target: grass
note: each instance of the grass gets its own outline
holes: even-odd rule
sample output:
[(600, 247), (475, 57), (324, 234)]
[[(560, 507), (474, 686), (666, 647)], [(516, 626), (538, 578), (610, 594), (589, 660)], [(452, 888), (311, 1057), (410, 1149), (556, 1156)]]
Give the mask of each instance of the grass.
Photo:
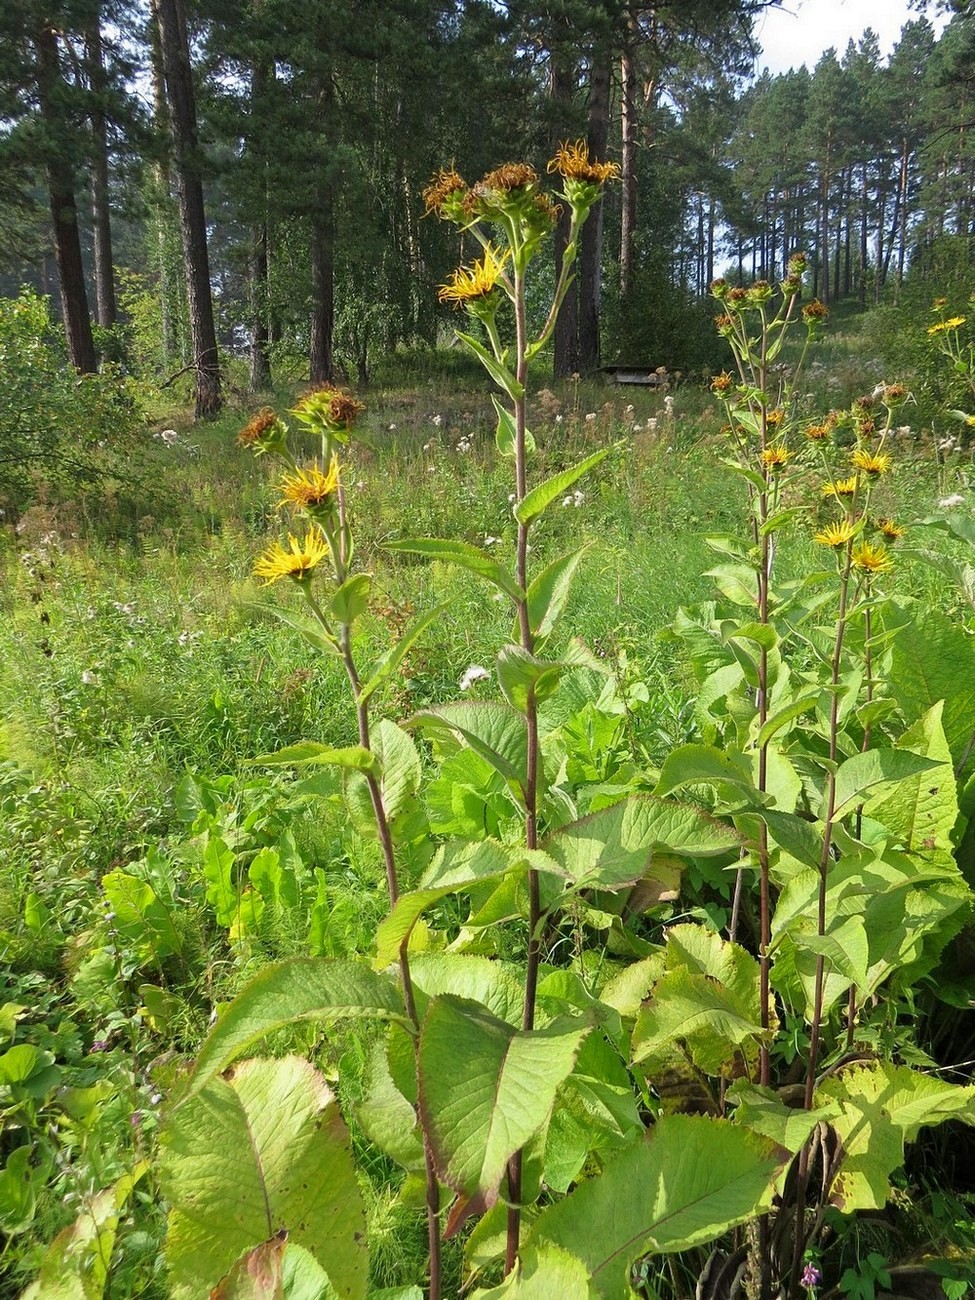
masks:
[[(307, 926), (278, 917), (242, 944), (231, 944), (204, 897), (204, 837), (219, 836), (246, 860), (289, 834), (309, 872), (302, 907), (323, 890), (319, 950), (338, 956), (365, 947), (386, 907), (376, 845), (349, 825), (327, 782), (297, 795), (248, 765), (254, 757), (302, 738), (347, 745), (355, 727), (345, 684), (332, 663), (313, 661), (293, 633), (258, 608), (266, 600), (294, 603), (287, 589), (264, 592), (251, 576), (254, 558), (280, 528), (265, 468), (235, 447), (233, 437), (246, 414), (237, 410), (208, 427), (193, 428), (171, 411), (161, 423), (178, 430), (176, 445), (153, 447), (163, 491), (158, 503), (126, 501), (97, 521), (76, 507), (37, 506), (0, 543), (0, 950), (8, 973), (1, 1002), (36, 1003), (35, 1026), (69, 1026), (54, 1051), (79, 1077), (104, 1077), (88, 1052), (93, 1039), (109, 1039), (115, 1057), (131, 1065), (131, 1086), (104, 1125), (145, 1107), (143, 1094), (172, 1080), (168, 1057), (200, 1040), (210, 1008), (270, 958), (307, 949)], [(652, 763), (689, 735), (688, 700), (694, 690), (679, 645), (663, 636), (678, 608), (712, 598), (710, 534), (741, 531), (743, 489), (722, 463), (721, 419), (707, 391), (679, 387), (667, 397), (572, 383), (536, 394), (530, 418), (540, 444), (537, 474), (544, 477), (610, 441), (620, 449), (544, 520), (534, 535), (534, 564), (581, 544), (588, 550), (564, 624), (607, 661), (633, 694), (635, 735)], [(454, 696), (469, 665), (491, 666), (498, 647), (510, 638), (510, 611), (465, 572), (389, 553), (382, 543), (409, 534), (463, 538), (511, 561), (514, 543), (508, 467), (495, 452), (491, 403), (456, 358), (446, 372), (419, 371), (394, 357), (368, 399), (367, 444), (355, 446), (345, 475), (364, 567), (374, 573), (374, 600), (356, 651), (365, 662), (377, 658), (413, 615), (448, 601), (447, 612), (407, 659), (404, 674), (377, 702), (377, 715), (397, 718)], [(145, 1015), (138, 956), (106, 921), (100, 881), (157, 850), (173, 882), (184, 951), (150, 976), (179, 999), (168, 1026)], [(408, 1186), (402, 1198), (383, 1161), (367, 1171), (377, 1287), (413, 1280), (422, 1250)], [(885, 489), (887, 511), (906, 522), (932, 512), (945, 492), (967, 488), (969, 464), (940, 462), (922, 434)], [(860, 363), (842, 339), (818, 350), (811, 374), (810, 410), (838, 404), (877, 380), (873, 362)], [(907, 558), (896, 570), (895, 588), (964, 615), (971, 613), (935, 569)], [(55, 1204), (44, 1206), (43, 1225), (0, 1264), (19, 1285), (37, 1269), (40, 1243), (71, 1217)], [(823, 562), (804, 519), (784, 533), (776, 563), (782, 573), (802, 573)], [(150, 1261), (135, 1252), (130, 1294), (162, 1295)], [(362, 1073), (364, 1043), (351, 1036), (328, 1053), (344, 1051), (352, 1088)], [(188, 806), (187, 772), (212, 783), (210, 814)], [(161, 1229), (150, 1197), (138, 1217), (149, 1236)], [(817, 481), (812, 474), (795, 499), (807, 501)], [(118, 996), (101, 997), (106, 969)], [(97, 1165), (91, 1143), (76, 1163)], [(110, 955), (89, 967), (89, 950)]]

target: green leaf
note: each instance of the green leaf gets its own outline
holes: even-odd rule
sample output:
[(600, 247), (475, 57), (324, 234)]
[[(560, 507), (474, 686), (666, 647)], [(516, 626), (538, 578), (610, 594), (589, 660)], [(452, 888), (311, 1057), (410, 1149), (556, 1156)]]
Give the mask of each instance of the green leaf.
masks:
[(500, 1286), (485, 1290), (480, 1289), (472, 1293), (471, 1300), (554, 1300), (590, 1300), (593, 1294), (590, 1288), (587, 1269), (580, 1259), (564, 1250), (548, 1243), (542, 1243), (537, 1247), (529, 1246), (521, 1251), (516, 1268)]
[(448, 606), (450, 602), (443, 602), (430, 611), (416, 619), (407, 629), (397, 643), (381, 657), (367, 682), (362, 687), (357, 698), (357, 703), (362, 704), (368, 701), (377, 689), (396, 672), (406, 655), (427, 628), (438, 619), (440, 615)]
[(423, 1018), (419, 1048), (419, 1100), (421, 1117), (440, 1177), (471, 1203), (468, 1212), (482, 1211), (494, 1203), (508, 1161), (549, 1119), (559, 1084), (568, 1076), (591, 1025), (575, 1023), (568, 1027), (557, 1022), (541, 1030), (519, 1031), (474, 1002), (446, 995), (434, 999)]
[[(11, 1151), (0, 1174), (0, 1228), (8, 1240), (31, 1230), (36, 1213), (38, 1197), (42, 1194), (53, 1166), (53, 1156), (37, 1144), (25, 1144)], [(55, 1279), (59, 1278), (62, 1255), (60, 1250), (54, 1254)]]
[(126, 938), (138, 945), (147, 944), (153, 957), (157, 962), (170, 955), (181, 953), (182, 943), (169, 910), (148, 883), (118, 869), (104, 876), (101, 883), (115, 916), (115, 928)]
[(376, 937), (377, 949), (376, 966), (381, 969), (395, 961), (403, 942), (407, 940), (423, 911), (440, 899), (481, 881), (498, 877), (511, 866), (511, 851), (492, 839), (472, 843), (454, 842), (441, 846), (431, 866), (421, 879), (418, 888), (400, 896), (391, 912), (379, 926)]
[(189, 1091), (193, 1096), (243, 1052), (276, 1029), (303, 1021), (327, 1021), (340, 1018), (371, 1018), (407, 1021), (403, 1000), (395, 981), (375, 971), (365, 962), (296, 958), (265, 968), (242, 990), (215, 1024), (198, 1053)]
[(538, 638), (545, 638), (551, 633), (563, 611), (570, 595), (572, 582), (581, 561), (589, 548), (585, 546), (555, 560), (539, 573), (529, 586), (527, 596), (529, 621), (533, 634)]
[[(899, 782), (939, 767), (937, 762), (922, 755), (899, 749), (871, 749), (865, 752), (857, 754), (841, 763), (835, 775), (834, 820), (838, 819), (855, 803), (862, 802), (867, 791), (887, 782)], [(825, 797), (819, 812), (820, 817), (825, 817)]]
[(382, 719), (372, 727), (371, 746), (378, 760), (381, 772), (381, 792), (387, 817), (391, 822), (404, 810), (417, 793), (422, 776), (421, 760), (413, 740), (404, 730), (389, 719)]
[(832, 1203), (845, 1212), (861, 1209), (883, 1209), (889, 1197), (889, 1176), (903, 1164), (905, 1142), (913, 1141), (922, 1127), (941, 1123), (950, 1118), (958, 1118), (971, 1125), (975, 1124), (975, 1086), (963, 1087), (943, 1082), (938, 1078), (884, 1062), (847, 1065), (818, 1084), (814, 1099), (815, 1105), (833, 1105), (841, 1113), (831, 1121), (842, 1143), (843, 1159), (829, 1194)]
[(779, 1146), (730, 1122), (705, 1117), (676, 1115), (659, 1118), (647, 1137), (610, 1163), (603, 1173), (579, 1185), (566, 1199), (542, 1211), (530, 1239), (531, 1244), (552, 1243), (581, 1258), (588, 1269), (593, 1292), (604, 1300), (627, 1300), (629, 1266), (643, 1254), (683, 1251), (712, 1240), (730, 1228), (747, 1221), (770, 1206), (776, 1178), (789, 1157)]
[(497, 659), (498, 682), (503, 694), (510, 705), (522, 713), (527, 713), (530, 701), (540, 703), (550, 697), (557, 688), (560, 678), (571, 667), (564, 663), (537, 659), (522, 647), (515, 645), (509, 645), (502, 648)]
[(524, 593), (512, 574), (482, 549), (464, 542), (430, 538), (410, 538), (386, 543), (387, 548), (394, 551), (415, 554), (457, 565), (489, 581), (516, 602), (524, 599)]
[(758, 802), (761, 798), (754, 784), (751, 764), (745, 756), (737, 751), (701, 744), (687, 744), (672, 750), (665, 760), (654, 793), (660, 798), (684, 786), (691, 785), (731, 786)]
[(209, 1300), (282, 1300), (284, 1295), (283, 1282), (284, 1258), (287, 1242), (287, 1232), (282, 1233), (245, 1252), (235, 1263), (229, 1272), (211, 1292)]
[(351, 624), (367, 609), (372, 580), (369, 574), (357, 574), (347, 579), (335, 592), (330, 600), (329, 609), (340, 624)]
[(944, 700), (942, 723), (958, 776), (966, 775), (975, 763), (975, 747), (972, 742), (975, 731), (975, 640), (958, 624), (934, 609), (913, 606), (904, 611), (904, 622), (893, 641), (890, 668), (886, 680), (890, 693), (897, 701), (907, 723), (915, 722), (939, 701)]
[[(517, 431), (515, 421), (510, 412), (492, 394), (492, 401), (498, 416), (498, 423), (496, 435), (496, 444), (499, 452), (506, 457), (513, 459), (516, 453)], [(526, 429), (524, 435), (526, 452), (530, 454), (537, 450), (533, 435)]]
[(306, 642), (314, 648), (328, 654), (340, 657), (341, 652), (336, 641), (324, 631), (320, 624), (315, 621), (278, 606), (247, 601), (243, 607), (258, 613), (270, 615), (299, 633)]
[(528, 525), (543, 513), (548, 506), (592, 468), (606, 458), (613, 448), (604, 448), (587, 457), (576, 465), (553, 476), (530, 491), (514, 508), (515, 517), (522, 525)]
[(765, 746), (777, 732), (794, 720), (815, 708), (820, 698), (820, 691), (801, 696), (782, 708), (775, 711), (760, 729), (757, 742), (760, 748)]
[(22, 1295), (22, 1300), (101, 1300), (105, 1292), (119, 1221), (135, 1186), (149, 1170), (149, 1161), (142, 1161), (112, 1185), (87, 1198), (82, 1212), (74, 1222), (59, 1233), (45, 1252), (38, 1276)]
[(491, 353), (475, 338), (458, 330), (455, 334), (479, 359), (494, 381), (515, 401), (524, 395), (524, 387), (510, 371), (493, 357)]
[(754, 608), (758, 605), (757, 578), (753, 569), (740, 565), (719, 565), (705, 573), (704, 576), (713, 578), (718, 589), (731, 603), (748, 608)]
[(379, 775), (379, 766), (375, 755), (361, 746), (332, 747), (313, 741), (300, 741), (273, 752), (246, 761), (248, 766), (279, 766), (326, 765), (353, 769)]
[(809, 1111), (798, 1109), (784, 1103), (775, 1091), (740, 1078), (726, 1090), (726, 1098), (735, 1108), (733, 1117), (734, 1121), (766, 1137), (790, 1151), (799, 1151), (819, 1123), (828, 1122), (838, 1113), (836, 1107), (828, 1105)]
[(397, 1087), (391, 1075), (385, 1042), (380, 1041), (373, 1044), (370, 1059), (366, 1092), (356, 1108), (356, 1115), (366, 1136), (399, 1165), (409, 1171), (422, 1174), (424, 1168), (424, 1154), (414, 1106)]
[[(740, 840), (736, 831), (712, 818), (696, 806), (670, 803), (650, 795), (634, 795), (560, 828), (547, 837), (540, 847), (559, 864), (576, 887), (621, 888), (654, 875), (656, 857), (662, 852), (691, 856), (709, 856), (726, 852), (739, 846)], [(665, 885), (673, 885), (675, 864), (669, 860), (662, 863)]]
[(879, 822), (897, 837), (907, 850), (929, 852), (936, 849), (951, 852), (950, 837), (958, 816), (958, 803), (951, 755), (942, 726), (943, 701), (939, 701), (898, 740), (896, 747), (928, 758), (940, 765), (939, 769), (917, 774), (902, 781), (888, 794), (880, 794), (869, 800), (864, 807), (864, 815)]
[(242, 1255), (282, 1232), (313, 1256), (342, 1300), (358, 1300), (366, 1295), (367, 1257), (364, 1209), (357, 1182), (348, 1133), (334, 1096), (320, 1074), (309, 1063), (294, 1056), (273, 1060), (248, 1060), (210, 1082), (168, 1114), (160, 1135), (162, 1192), (170, 1206), (166, 1252), (172, 1300), (195, 1300), (215, 1287)]
[(203, 874), (206, 882), (205, 897), (214, 909), (218, 925), (228, 928), (233, 922), (239, 909), (239, 895), (234, 883), (233, 872), (236, 856), (219, 836), (208, 837), (204, 853)]
[(411, 725), (438, 733), (451, 735), (474, 750), (513, 785), (523, 791), (527, 776), (527, 731), (524, 717), (508, 705), (492, 701), (464, 701), (436, 707), (417, 714), (411, 721)]

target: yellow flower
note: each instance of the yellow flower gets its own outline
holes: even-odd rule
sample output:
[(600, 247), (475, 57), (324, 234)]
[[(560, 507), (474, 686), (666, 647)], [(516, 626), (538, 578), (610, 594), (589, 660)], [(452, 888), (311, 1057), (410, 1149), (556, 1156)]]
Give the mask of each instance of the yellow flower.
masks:
[(876, 527), (888, 541), (893, 542), (900, 538), (904, 533), (904, 528), (898, 525), (892, 520), (888, 518), (881, 517), (876, 520)]
[(854, 535), (856, 531), (855, 525), (848, 519), (844, 519), (836, 523), (827, 525), (819, 532), (814, 535), (814, 540), (818, 543), (834, 548), (838, 548), (846, 545)]
[(858, 477), (854, 474), (851, 478), (841, 479), (822, 485), (821, 492), (824, 497), (833, 496), (839, 497), (844, 496), (852, 496), (856, 493), (858, 485)]
[(780, 468), (786, 464), (790, 457), (790, 453), (785, 448), (780, 445), (768, 446), (761, 454), (760, 459), (763, 465), (772, 470)]
[(439, 288), (438, 297), (441, 302), (450, 302), (456, 305), (488, 298), (497, 286), (502, 270), (505, 258), (499, 258), (492, 247), (489, 245), (485, 248), (484, 257), (468, 268), (462, 267), (453, 273), (448, 283)]
[(766, 411), (766, 423), (767, 427), (777, 427), (781, 425), (785, 417), (785, 411), (780, 407)]
[(328, 555), (328, 548), (320, 531), (315, 529), (307, 533), (302, 543), (293, 535), (289, 535), (289, 550), (279, 542), (273, 542), (256, 562), (253, 571), (255, 576), (263, 577), (268, 585), (284, 577), (290, 577), (299, 582), (308, 582), (312, 570)]
[(563, 142), (559, 147), (554, 158), (549, 161), (547, 168), (548, 173), (557, 172), (567, 180), (575, 180), (593, 184), (602, 184), (619, 176), (620, 170), (619, 165), (613, 162), (598, 162), (590, 159), (588, 145), (582, 139), (574, 142)]
[(868, 541), (863, 541), (853, 550), (852, 561), (854, 566), (868, 573), (881, 573), (890, 571), (893, 566), (893, 562), (885, 547), (881, 544), (875, 544)]
[(886, 473), (890, 469), (891, 459), (888, 454), (876, 454), (861, 450), (856, 450), (851, 457), (852, 464), (858, 469), (863, 471), (872, 477), (876, 477)]
[(310, 392), (301, 398), (292, 409), (292, 413), (303, 423), (316, 431), (321, 431), (322, 427), (333, 431), (340, 430), (347, 430), (364, 409), (364, 405), (348, 394), (333, 388), (326, 386)]
[(805, 429), (805, 435), (809, 440), (814, 441), (823, 440), (829, 438), (831, 431), (831, 426), (826, 422), (821, 424), (812, 424)]
[(965, 323), (967, 318), (962, 316), (955, 316), (928, 328), (928, 334), (932, 335), (949, 330), (957, 328)]
[(526, 163), (505, 162), (485, 175), (475, 188), (479, 190), (510, 193), (515, 190), (522, 189), (534, 184), (538, 181), (538, 174), (532, 166)]
[(339, 466), (337, 457), (333, 456), (328, 472), (324, 474), (316, 464), (299, 470), (294, 475), (285, 475), (278, 486), (282, 494), (281, 505), (287, 504), (294, 507), (312, 510), (326, 506), (331, 506), (339, 485)]
[(730, 373), (724, 371), (713, 377), (711, 381), (711, 390), (716, 393), (724, 393), (728, 391), (733, 387), (734, 381)]

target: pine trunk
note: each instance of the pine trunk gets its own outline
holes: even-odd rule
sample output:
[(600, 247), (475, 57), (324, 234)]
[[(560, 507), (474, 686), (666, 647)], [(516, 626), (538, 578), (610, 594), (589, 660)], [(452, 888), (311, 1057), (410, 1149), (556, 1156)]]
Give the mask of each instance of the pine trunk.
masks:
[[(600, 363), (600, 318), (603, 203), (601, 199), (592, 210), (582, 232), (579, 253), (579, 306), (578, 311), (579, 365), (581, 372), (589, 374), (598, 370)], [(589, 103), (588, 144), (590, 157), (602, 161), (606, 156), (609, 132), (609, 115), (611, 72), (611, 55), (607, 47), (596, 52), (591, 73)]]
[(65, 124), (59, 117), (57, 106), (58, 91), (61, 75), (56, 30), (46, 26), (36, 37), (40, 110), (46, 133), (47, 173), (53, 227), (55, 259), (69, 357), (72, 365), (81, 373), (94, 373), (97, 369), (97, 359), (94, 347), (79, 232), (72, 167), (63, 150)]
[[(553, 358), (553, 373), (556, 378), (565, 378), (580, 371), (579, 341), (579, 308), (577, 280), (572, 280), (564, 300), (554, 329)], [(575, 85), (574, 64), (564, 43), (554, 44), (551, 54), (551, 96), (553, 103), (552, 153), (557, 148), (560, 140), (565, 138), (572, 97)], [(555, 231), (555, 273), (557, 278), (561, 274), (562, 262), (569, 231), (569, 212), (563, 209)]]
[(105, 97), (106, 86), (99, 14), (88, 32), (86, 42), (90, 81), (94, 102), (91, 110), (92, 152), (91, 188), (96, 317), (100, 328), (109, 329), (117, 322), (117, 309), (114, 278), (109, 191), (109, 168)]
[(196, 419), (213, 418), (222, 406), (220, 371), (216, 342), (208, 255), (206, 226), (194, 91), (182, 0), (154, 0), (174, 150), (173, 154), (196, 381)]

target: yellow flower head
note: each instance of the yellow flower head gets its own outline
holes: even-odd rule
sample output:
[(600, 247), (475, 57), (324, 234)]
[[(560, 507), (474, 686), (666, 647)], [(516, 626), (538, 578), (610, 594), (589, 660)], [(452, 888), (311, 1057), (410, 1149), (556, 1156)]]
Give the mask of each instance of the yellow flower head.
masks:
[(967, 318), (962, 316), (955, 316), (928, 328), (928, 334), (932, 335), (958, 328), (965, 323)]
[(844, 547), (856, 533), (856, 526), (848, 519), (843, 519), (836, 523), (827, 525), (819, 532), (814, 535), (814, 539), (817, 543), (834, 548)]
[(893, 542), (899, 539), (904, 533), (904, 528), (896, 524), (892, 519), (883, 517), (876, 520), (876, 527), (889, 542)]
[(258, 455), (285, 449), (287, 430), (272, 409), (265, 408), (254, 416), (239, 432), (237, 438), (238, 445), (251, 449)]
[(723, 371), (713, 377), (710, 386), (713, 393), (726, 393), (733, 387), (734, 381), (731, 375), (727, 371)]
[(487, 299), (493, 292), (497, 285), (502, 272), (505, 256), (499, 257), (489, 244), (485, 249), (483, 258), (475, 262), (468, 268), (462, 267), (453, 273), (449, 282), (441, 286), (438, 292), (438, 297), (441, 302), (450, 302), (456, 305)]
[(333, 456), (328, 472), (324, 474), (316, 464), (284, 476), (278, 486), (282, 495), (281, 504), (312, 511), (332, 507), (338, 490), (339, 482), (339, 465), (337, 457)]
[(320, 531), (313, 528), (301, 542), (293, 535), (289, 535), (289, 550), (276, 541), (269, 546), (254, 565), (254, 575), (266, 579), (266, 586), (284, 577), (289, 577), (300, 583), (309, 581), (311, 572), (328, 554), (328, 548)]
[(855, 450), (851, 458), (852, 464), (858, 469), (866, 473), (871, 477), (878, 477), (888, 472), (891, 462), (890, 456), (882, 453), (872, 453), (861, 450)]
[(620, 166), (613, 162), (600, 162), (590, 159), (588, 145), (582, 139), (574, 142), (561, 142), (554, 158), (547, 163), (547, 170), (550, 174), (557, 172), (565, 179), (600, 185), (620, 176)]
[(766, 427), (777, 428), (782, 424), (785, 418), (785, 411), (780, 407), (770, 410), (766, 412)]
[(786, 448), (780, 445), (773, 445), (768, 447), (761, 453), (760, 458), (762, 464), (771, 470), (776, 470), (784, 466), (790, 458), (790, 454)]
[(822, 485), (821, 492), (824, 497), (839, 497), (855, 495), (858, 485), (858, 476), (856, 474), (846, 479), (841, 479)]
[(852, 554), (852, 562), (855, 567), (869, 574), (888, 572), (893, 568), (893, 562), (886, 548), (881, 544), (875, 544), (865, 540), (855, 547)]

